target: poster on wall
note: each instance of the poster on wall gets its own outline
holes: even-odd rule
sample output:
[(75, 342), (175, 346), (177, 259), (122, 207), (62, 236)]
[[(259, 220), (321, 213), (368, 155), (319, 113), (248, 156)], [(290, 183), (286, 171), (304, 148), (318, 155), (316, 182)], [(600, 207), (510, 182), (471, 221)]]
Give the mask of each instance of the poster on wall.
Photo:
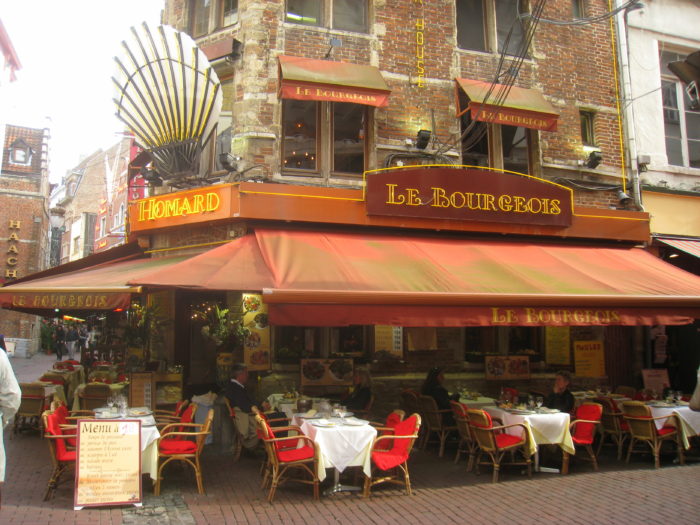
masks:
[(597, 378), (605, 376), (605, 368), (604, 347), (602, 341), (574, 341), (575, 371), (577, 377), (592, 377)]
[(141, 468), (141, 420), (78, 420), (74, 505), (75, 510), (85, 507), (132, 504), (140, 506), (142, 499)]
[(437, 334), (437, 329), (433, 327), (411, 327), (405, 329), (407, 336), (407, 347), (408, 351), (435, 351), (438, 349)]
[(546, 360), (547, 364), (566, 365), (571, 365), (570, 344), (570, 327), (566, 326), (561, 327), (555, 326), (547, 326), (545, 329), (545, 348)]
[(652, 391), (659, 395), (663, 393), (664, 389), (669, 388), (670, 382), (667, 369), (643, 369), (642, 372), (644, 388)]
[(334, 359), (301, 359), (301, 386), (348, 386), (352, 384), (354, 368), (353, 367), (353, 360), (349, 358), (338, 358)]
[(268, 320), (268, 313), (267, 306), (263, 303), (261, 294), (242, 294), (242, 305), (244, 313), (243, 318), (243, 326), (247, 329), (248, 333), (244, 341), (244, 361), (250, 370), (267, 370), (271, 368), (270, 345), (270, 332)]
[(529, 356), (485, 356), (485, 362), (486, 380), (505, 380), (526, 379), (530, 379)]
[(403, 358), (403, 328), (389, 325), (376, 325), (374, 328), (374, 351), (376, 352), (383, 351), (399, 358)]

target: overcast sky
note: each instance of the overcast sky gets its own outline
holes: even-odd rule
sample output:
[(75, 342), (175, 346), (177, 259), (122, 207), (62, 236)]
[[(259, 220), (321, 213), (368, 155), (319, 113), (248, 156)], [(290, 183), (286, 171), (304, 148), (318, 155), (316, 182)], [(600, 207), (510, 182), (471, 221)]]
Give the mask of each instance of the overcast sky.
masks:
[(118, 53), (120, 42), (129, 38), (129, 28), (146, 21), (153, 27), (159, 25), (163, 0), (121, 0), (117, 3), (101, 0), (0, 0), (0, 17), (11, 40), (22, 66), (15, 81), (7, 87), (9, 94), (5, 120), (7, 124), (40, 128), (49, 127), (51, 131), (50, 148), (50, 180), (57, 182), (84, 157), (100, 149), (106, 149), (117, 142), (125, 128), (114, 115), (113, 90), (111, 79), (114, 69), (113, 57)]

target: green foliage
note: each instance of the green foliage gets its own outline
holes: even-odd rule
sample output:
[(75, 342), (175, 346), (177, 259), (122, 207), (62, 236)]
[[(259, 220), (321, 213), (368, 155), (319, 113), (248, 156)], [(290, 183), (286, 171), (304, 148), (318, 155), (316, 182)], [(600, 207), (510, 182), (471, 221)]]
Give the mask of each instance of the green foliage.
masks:
[(217, 304), (211, 305), (203, 305), (204, 307), (193, 312), (193, 319), (199, 319), (204, 323), (200, 331), (204, 337), (213, 341), (216, 346), (222, 348), (230, 346), (237, 347), (242, 346), (243, 342), (251, 331), (243, 326), (243, 313), (241, 308), (236, 309), (222, 308)]

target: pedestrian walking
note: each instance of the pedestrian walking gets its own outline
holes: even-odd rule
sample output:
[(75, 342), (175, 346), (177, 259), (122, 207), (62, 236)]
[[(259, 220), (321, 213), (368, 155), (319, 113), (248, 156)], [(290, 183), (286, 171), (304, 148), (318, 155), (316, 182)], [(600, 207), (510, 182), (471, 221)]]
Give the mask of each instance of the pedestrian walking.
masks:
[(76, 348), (78, 343), (79, 337), (78, 332), (75, 325), (71, 325), (66, 333), (65, 342), (68, 352), (69, 359), (73, 360)]
[[(8, 357), (6, 353), (6, 348), (4, 340), (4, 336), (0, 334), (0, 368), (0, 430), (3, 430), (10, 420), (16, 413), (19, 408), (21, 400), (21, 392)], [(3, 438), (4, 432), (0, 431), (0, 508), (1, 506), (1, 488), (4, 483), (5, 477), (5, 468), (6, 462)]]

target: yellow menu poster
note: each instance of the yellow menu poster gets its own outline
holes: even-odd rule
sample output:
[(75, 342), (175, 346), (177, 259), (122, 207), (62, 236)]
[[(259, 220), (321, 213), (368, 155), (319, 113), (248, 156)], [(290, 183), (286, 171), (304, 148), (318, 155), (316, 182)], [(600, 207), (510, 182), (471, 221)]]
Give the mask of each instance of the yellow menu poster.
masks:
[(242, 301), (244, 313), (243, 320), (243, 326), (249, 331), (244, 341), (244, 363), (248, 366), (249, 370), (268, 370), (271, 368), (270, 335), (267, 306), (262, 302), (262, 295), (258, 294), (243, 294)]
[(137, 420), (109, 420), (93, 419), (78, 421), (78, 432), (74, 500), (74, 507), (78, 509), (83, 507), (134, 504), (139, 506), (142, 502), (140, 429), (141, 422)]
[(570, 346), (570, 327), (566, 326), (561, 327), (557, 326), (547, 326), (545, 329), (545, 347), (546, 361), (548, 364), (571, 365)]
[(605, 370), (604, 347), (602, 341), (574, 341), (575, 370), (576, 376), (583, 377), (601, 377), (605, 376)]

